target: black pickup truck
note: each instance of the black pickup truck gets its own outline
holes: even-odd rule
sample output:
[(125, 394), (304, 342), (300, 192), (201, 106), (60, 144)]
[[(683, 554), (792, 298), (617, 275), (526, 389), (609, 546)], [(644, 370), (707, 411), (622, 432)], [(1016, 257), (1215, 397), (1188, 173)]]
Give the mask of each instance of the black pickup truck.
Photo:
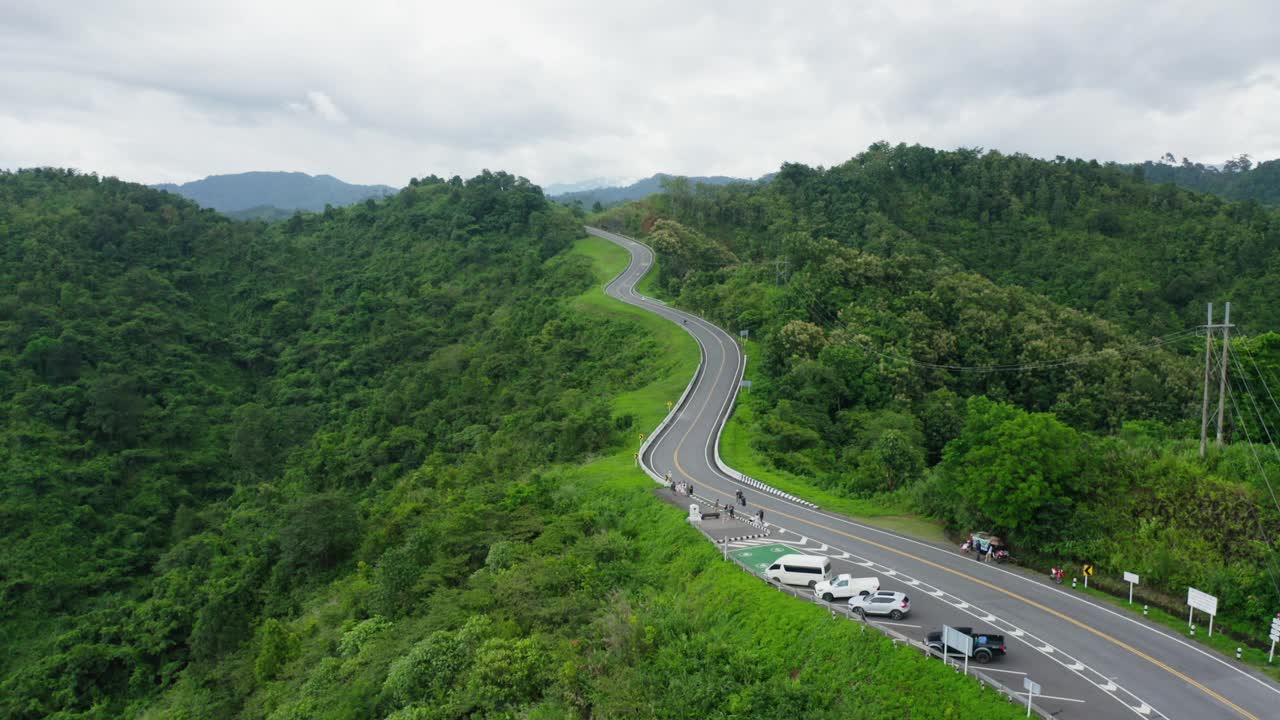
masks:
[[(1003, 635), (981, 632), (975, 633), (971, 627), (956, 627), (954, 629), (973, 638), (971, 657), (978, 663), (986, 664), (996, 657), (1006, 655), (1005, 639)], [(926, 644), (934, 650), (942, 654), (944, 646), (942, 639), (942, 630), (927, 633)], [(946, 651), (947, 655), (964, 657), (964, 653), (958, 649), (947, 647)]]

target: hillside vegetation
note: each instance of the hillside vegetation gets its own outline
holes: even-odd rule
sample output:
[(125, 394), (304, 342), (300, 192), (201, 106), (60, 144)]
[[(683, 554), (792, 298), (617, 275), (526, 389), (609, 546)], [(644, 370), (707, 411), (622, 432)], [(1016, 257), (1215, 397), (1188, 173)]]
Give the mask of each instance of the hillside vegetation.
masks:
[(0, 585), (0, 716), (8, 718), (189, 718), (834, 717), (1015, 717), (1014, 710), (943, 667), (764, 587), (726, 562), (670, 509), (657, 502), (631, 459), (635, 434), (650, 429), (687, 381), (698, 355), (678, 328), (603, 299), (598, 284), (626, 265), (621, 250), (581, 236), (576, 223), (527, 182), (502, 173), (417, 181), (390, 199), (266, 225), (234, 222), (174, 196), (109, 179), (43, 169), (0, 174), (0, 282), (16, 290), (0, 301)]
[(1154, 184), (1171, 183), (1179, 187), (1213, 194), (1237, 201), (1252, 201), (1271, 207), (1280, 207), (1280, 160), (1265, 161), (1255, 164), (1246, 154), (1227, 162), (1221, 168), (1201, 163), (1195, 163), (1185, 158), (1178, 164), (1170, 153), (1160, 162), (1149, 161), (1136, 166), (1141, 177)]
[[(880, 145), (830, 170), (786, 164), (768, 186), (689, 187), (604, 213), (595, 222), (646, 237), (660, 254), (660, 283), (668, 297), (754, 339), (756, 385), (744, 400), (753, 463), (831, 493), (940, 519), (956, 532), (984, 529), (1000, 532), (1031, 565), (1095, 563), (1102, 573), (1138, 572), (1151, 599), (1174, 606), (1188, 583), (1219, 595), (1228, 625), (1256, 639), (1279, 601), (1280, 515), (1267, 481), (1280, 475), (1279, 455), (1263, 445), (1256, 456), (1245, 438), (1267, 439), (1252, 407), (1257, 402), (1273, 438), (1280, 415), (1261, 384), (1278, 385), (1275, 324), (1280, 216), (1257, 207), (1144, 183), (1127, 171), (1080, 161), (1049, 162), (1002, 154)], [(1193, 326), (1204, 322), (1203, 302), (1232, 298), (1238, 332), (1227, 416), (1230, 445), (1202, 462), (1197, 458), (1204, 339)]]

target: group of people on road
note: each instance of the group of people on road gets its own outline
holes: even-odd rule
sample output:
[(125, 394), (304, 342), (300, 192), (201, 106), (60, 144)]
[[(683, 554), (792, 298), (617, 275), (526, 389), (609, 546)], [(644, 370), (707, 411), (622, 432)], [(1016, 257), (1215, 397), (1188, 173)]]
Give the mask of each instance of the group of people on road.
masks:
[(961, 551), (966, 554), (974, 551), (977, 561), (984, 562), (990, 559), (1003, 561), (1009, 555), (1000, 537), (983, 533), (972, 533), (969, 538), (961, 547)]
[[(663, 476), (666, 483), (676, 495), (692, 496), (695, 492), (692, 483), (685, 481), (673, 481), (670, 470)], [(748, 522), (761, 528), (764, 524), (764, 509), (758, 509)], [(735, 491), (735, 503), (745, 508), (747, 504), (745, 493), (740, 489)], [(735, 505), (725, 501), (723, 506), (729, 517), (733, 519), (737, 518)], [(717, 510), (721, 509), (720, 499), (716, 498), (715, 503)]]

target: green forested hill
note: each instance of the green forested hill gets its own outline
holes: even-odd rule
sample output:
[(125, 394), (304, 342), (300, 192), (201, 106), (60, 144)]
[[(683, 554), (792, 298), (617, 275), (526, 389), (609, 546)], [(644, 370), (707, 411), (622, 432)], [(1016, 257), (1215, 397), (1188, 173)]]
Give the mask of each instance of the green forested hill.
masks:
[[(1153, 187), (1116, 168), (1078, 161), (1049, 162), (1001, 154), (878, 145), (842, 165), (825, 170), (786, 164), (768, 186), (678, 189), (602, 214), (597, 223), (645, 236), (660, 254), (660, 284), (670, 298), (731, 328), (749, 330), (756, 385), (743, 403), (742, 429), (755, 462), (793, 490), (808, 487), (902, 511), (915, 509), (944, 521), (955, 531), (994, 530), (1015, 543), (1015, 553), (1038, 565), (1092, 562), (1111, 572), (1141, 572), (1146, 590), (1169, 593), (1171, 608), (1187, 584), (1214, 589), (1244, 629), (1261, 627), (1280, 597), (1273, 568), (1280, 567), (1280, 514), (1266, 481), (1280, 470), (1279, 456), (1263, 446), (1255, 456), (1244, 435), (1266, 442), (1256, 407), (1275, 438), (1280, 414), (1261, 384), (1280, 385), (1273, 329), (1278, 321), (1280, 214), (1170, 187)], [(1197, 458), (1202, 374), (1204, 301), (1232, 299), (1237, 332), (1227, 413), (1230, 446), (1202, 462)]]
[(1271, 160), (1254, 164), (1246, 154), (1227, 162), (1220, 168), (1192, 162), (1184, 157), (1180, 164), (1174, 164), (1172, 155), (1167, 155), (1163, 162), (1146, 162), (1135, 166), (1146, 181), (1157, 184), (1168, 183), (1195, 191), (1215, 194), (1231, 200), (1246, 202), (1250, 200), (1269, 207), (1280, 207), (1280, 160)]
[(1026, 156), (964, 150), (946, 152), (925, 148), (881, 144), (841, 165), (824, 170), (786, 164), (766, 189), (744, 186), (690, 188), (672, 196), (672, 211), (704, 228), (733, 228), (737, 242), (746, 246), (750, 257), (785, 257), (787, 233), (801, 233), (885, 256), (908, 254), (970, 270), (1003, 285), (1017, 285), (1139, 331), (1160, 334), (1203, 322), (1205, 301), (1232, 299), (1245, 330), (1280, 327), (1280, 304), (1271, 302), (1280, 246), (1280, 220), (1275, 212), (1169, 186), (1153, 186), (1118, 167), (1077, 160), (1041, 161)]
[(626, 264), (619, 249), (597, 243), (570, 252), (580, 228), (534, 186), (503, 173), (417, 181), (393, 198), (270, 225), (234, 222), (170, 194), (55, 169), (0, 174), (0, 283), (16, 291), (0, 297), (0, 676), (0, 718), (374, 718), (728, 716), (747, 717), (1015, 717), (953, 673), (771, 590), (731, 567), (670, 509), (655, 502), (623, 439), (650, 428), (687, 381), (698, 354), (678, 329), (635, 311), (614, 311), (594, 287)]

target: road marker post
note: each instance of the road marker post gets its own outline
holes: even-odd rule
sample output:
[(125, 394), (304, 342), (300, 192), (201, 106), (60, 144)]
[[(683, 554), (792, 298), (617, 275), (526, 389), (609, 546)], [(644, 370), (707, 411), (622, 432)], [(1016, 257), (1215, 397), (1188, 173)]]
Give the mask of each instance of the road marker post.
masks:
[[(1139, 575), (1126, 571), (1123, 574), (1125, 582), (1129, 583), (1129, 604), (1133, 604), (1133, 590), (1135, 585), (1139, 584)], [(1144, 616), (1146, 613), (1146, 607), (1144, 604)]]

